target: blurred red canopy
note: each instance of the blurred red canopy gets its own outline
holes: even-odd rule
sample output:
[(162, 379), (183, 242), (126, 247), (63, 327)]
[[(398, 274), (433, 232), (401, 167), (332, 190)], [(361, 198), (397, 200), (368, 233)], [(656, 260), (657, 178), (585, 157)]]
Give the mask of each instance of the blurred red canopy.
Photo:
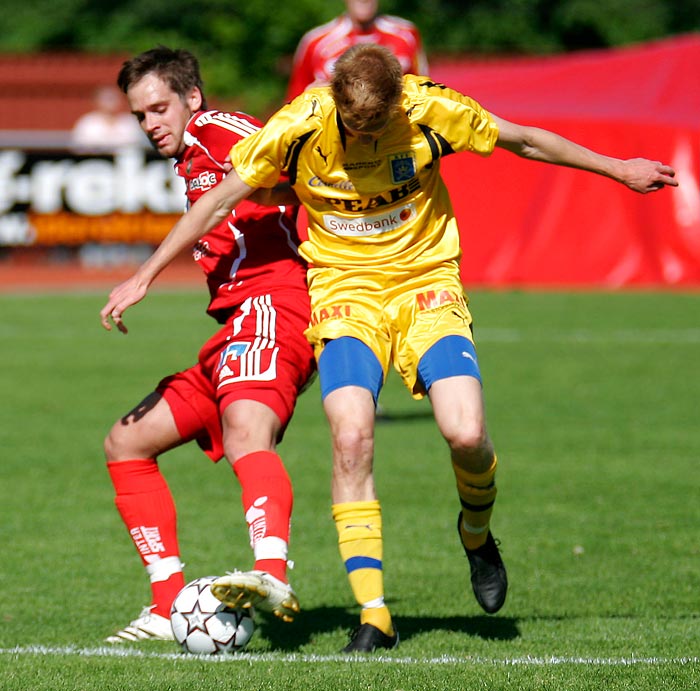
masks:
[(70, 130), (79, 116), (94, 108), (95, 91), (98, 86), (116, 85), (116, 76), (127, 55), (97, 55), (77, 53), (41, 53), (26, 55), (0, 55), (0, 130)]
[(430, 77), (478, 100), (486, 109), (508, 120), (548, 128), (599, 152), (622, 158), (643, 156), (675, 166), (680, 187), (640, 196), (608, 179), (578, 171), (525, 161), (500, 150), (487, 159), (464, 153), (444, 159), (443, 172), (450, 189), (463, 240), (462, 276), (466, 284), (529, 286), (700, 286), (700, 33), (630, 47), (535, 58), (480, 60), (432, 60)]

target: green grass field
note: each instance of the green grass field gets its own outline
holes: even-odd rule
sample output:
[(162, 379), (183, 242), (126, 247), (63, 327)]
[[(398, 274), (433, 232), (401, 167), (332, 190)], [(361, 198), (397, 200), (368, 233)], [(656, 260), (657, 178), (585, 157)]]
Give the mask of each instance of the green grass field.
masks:
[[(103, 464), (101, 440), (114, 419), (135, 404), (164, 374), (189, 365), (214, 325), (204, 314), (204, 294), (156, 292), (126, 315), (130, 335), (103, 332), (97, 318), (105, 293), (0, 296), (0, 383), (2, 398), (0, 485), (0, 688), (14, 691), (146, 689), (359, 690), (689, 690), (700, 686), (700, 294), (472, 292), (472, 301), (491, 432), (499, 454), (499, 496), (493, 522), (512, 584), (505, 608), (494, 618), (482, 614), (470, 593), (467, 564), (454, 529), (457, 501), (446, 449), (432, 422), (429, 402), (414, 402), (393, 375), (381, 398), (389, 418), (378, 425), (376, 475), (384, 512), (386, 593), (403, 640), (399, 648), (384, 656), (353, 660), (337, 654), (358, 618), (337, 551), (329, 497), (329, 441), (316, 384), (302, 397), (281, 451), (296, 487), (291, 557), (297, 563), (291, 577), (304, 611), (293, 625), (257, 615), (257, 631), (246, 653), (224, 659), (188, 657), (166, 642), (105, 647), (102, 638), (128, 622), (149, 601), (146, 578), (113, 504), (112, 488)], [(252, 565), (236, 480), (226, 462), (214, 466), (193, 446), (166, 455), (161, 462), (179, 507), (182, 555), (190, 578)]]

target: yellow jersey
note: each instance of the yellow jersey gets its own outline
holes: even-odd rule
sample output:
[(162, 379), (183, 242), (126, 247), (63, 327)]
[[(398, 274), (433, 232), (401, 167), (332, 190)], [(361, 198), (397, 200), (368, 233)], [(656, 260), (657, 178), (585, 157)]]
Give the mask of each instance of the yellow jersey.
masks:
[(474, 100), (425, 77), (405, 75), (401, 105), (378, 140), (366, 144), (347, 135), (340, 120), (329, 87), (311, 88), (273, 115), (261, 130), (241, 140), (231, 149), (231, 161), (240, 178), (251, 187), (271, 187), (285, 171), (308, 216), (308, 238), (299, 249), (312, 266), (381, 271), (388, 278), (425, 271), (447, 262), (456, 264), (460, 255), (460, 238), (448, 193), (440, 174), (440, 158), (453, 152), (468, 151), (487, 156), (494, 150), (499, 130), (491, 115)]

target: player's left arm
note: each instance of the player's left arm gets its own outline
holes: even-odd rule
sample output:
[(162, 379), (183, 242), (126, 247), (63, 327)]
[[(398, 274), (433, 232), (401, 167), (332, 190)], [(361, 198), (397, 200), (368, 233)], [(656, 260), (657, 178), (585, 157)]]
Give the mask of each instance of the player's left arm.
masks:
[(658, 161), (654, 161), (643, 158), (620, 159), (600, 154), (550, 131), (539, 128), (519, 125), (492, 115), (499, 129), (496, 146), (510, 151), (523, 158), (584, 170), (611, 178), (637, 192), (642, 193), (652, 192), (667, 186), (678, 187), (673, 168)]
[(153, 254), (139, 267), (134, 275), (113, 289), (106, 304), (100, 312), (102, 324), (106, 330), (111, 330), (111, 321), (123, 333), (128, 332), (122, 318), (126, 309), (144, 298), (151, 284), (163, 269), (167, 266), (183, 251), (191, 246), (213, 228), (225, 220), (238, 203), (251, 194), (254, 188), (243, 182), (233, 169), (224, 180), (200, 197), (178, 221)]

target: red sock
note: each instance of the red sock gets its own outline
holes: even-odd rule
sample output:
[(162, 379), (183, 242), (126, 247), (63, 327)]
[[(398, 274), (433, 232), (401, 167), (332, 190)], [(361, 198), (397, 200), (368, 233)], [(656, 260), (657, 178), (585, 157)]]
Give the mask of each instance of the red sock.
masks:
[(279, 456), (272, 451), (258, 451), (239, 458), (233, 466), (242, 488), (242, 501), (255, 559), (254, 569), (265, 571), (286, 583), (287, 555), (293, 499), (293, 493), (290, 479)]
[(170, 490), (154, 459), (137, 459), (133, 460), (108, 462), (107, 467), (116, 492), (115, 503), (151, 579), (152, 602), (153, 612), (169, 618), (172, 602), (185, 583), (179, 556), (176, 509)]

